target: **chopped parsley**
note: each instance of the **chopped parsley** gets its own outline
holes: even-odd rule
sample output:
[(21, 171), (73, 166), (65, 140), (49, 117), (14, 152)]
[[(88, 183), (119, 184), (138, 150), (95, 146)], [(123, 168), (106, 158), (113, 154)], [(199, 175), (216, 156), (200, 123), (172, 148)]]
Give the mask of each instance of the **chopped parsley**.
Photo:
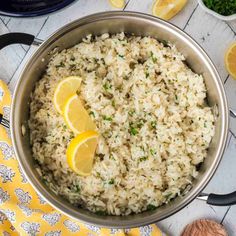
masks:
[(65, 64), (62, 62), (59, 63), (61, 64), (55, 65), (56, 68), (65, 67)]
[(103, 120), (110, 121), (114, 120), (111, 118), (113, 117), (104, 116), (103, 115)]
[(76, 185), (75, 188), (75, 192), (79, 193), (81, 190), (79, 185)]
[(107, 215), (106, 211), (99, 210), (94, 213), (100, 216), (104, 216)]
[(154, 149), (150, 149), (150, 152), (152, 156), (156, 155), (156, 151)]
[(148, 212), (150, 210), (154, 210), (158, 208), (156, 206), (152, 204), (148, 204), (147, 207)]
[(89, 114), (90, 115), (94, 117), (95, 117), (95, 113), (92, 111), (90, 111)]
[(144, 156), (140, 158), (139, 161), (142, 162), (147, 160), (148, 158), (148, 156)]
[(110, 83), (107, 83), (103, 84), (104, 91), (105, 89), (106, 91), (112, 88), (112, 85), (108, 84)]
[(137, 123), (136, 127), (137, 125), (137, 128), (141, 129), (140, 128), (144, 125), (145, 121), (144, 119), (140, 119)]
[(123, 59), (124, 59), (124, 56), (119, 54), (118, 56)]
[(154, 129), (156, 129), (157, 122), (155, 121), (151, 121), (151, 127)]
[(116, 101), (112, 100), (112, 106), (115, 107), (115, 102)]
[(150, 74), (147, 72), (145, 72), (146, 79), (147, 78), (148, 78)]
[(130, 124), (130, 128), (129, 131), (131, 135), (136, 136), (134, 135), (138, 134), (138, 130), (131, 125)]
[(135, 112), (135, 110), (133, 109), (131, 110), (127, 113), (131, 116), (133, 116), (133, 115)]
[(154, 55), (152, 51), (151, 53), (151, 57), (153, 62), (156, 63), (157, 61), (157, 59)]
[(67, 126), (65, 125), (63, 125), (63, 130), (64, 132), (67, 128)]
[(159, 42), (163, 44), (164, 47), (169, 47), (168, 41), (164, 40), (159, 40)]
[(108, 183), (108, 184), (113, 185), (115, 183), (114, 179), (111, 179)]

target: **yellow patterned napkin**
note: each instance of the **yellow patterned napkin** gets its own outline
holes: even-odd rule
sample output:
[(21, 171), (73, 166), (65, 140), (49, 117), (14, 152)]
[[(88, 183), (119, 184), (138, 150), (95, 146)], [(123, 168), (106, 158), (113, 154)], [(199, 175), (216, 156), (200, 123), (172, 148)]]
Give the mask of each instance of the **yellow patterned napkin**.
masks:
[[(107, 236), (111, 235), (116, 236), (164, 236), (164, 234), (160, 231), (156, 225), (152, 225), (126, 230), (108, 229), (84, 224), (79, 222), (64, 215), (60, 211), (55, 210), (38, 195), (27, 181), (20, 168), (15, 157), (9, 133), (9, 131), (0, 125), (0, 236), (7, 236), (24, 235), (35, 236), (40, 235), (49, 236), (79, 235), (82, 236)], [(9, 119), (11, 98), (9, 90), (6, 84), (0, 80), (0, 113), (4, 115), (4, 118)]]

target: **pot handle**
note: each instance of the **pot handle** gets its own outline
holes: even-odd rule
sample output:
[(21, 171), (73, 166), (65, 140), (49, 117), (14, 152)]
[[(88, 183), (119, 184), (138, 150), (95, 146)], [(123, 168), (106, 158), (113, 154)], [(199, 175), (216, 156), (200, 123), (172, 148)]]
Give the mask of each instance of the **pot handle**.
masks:
[(226, 206), (235, 205), (236, 203), (236, 191), (228, 194), (212, 194), (214, 193), (209, 194), (201, 193), (197, 198), (201, 200), (203, 200), (207, 202), (207, 204), (211, 205), (220, 206)]
[(231, 117), (236, 118), (236, 110), (230, 109), (230, 113)]
[(41, 44), (42, 42), (41, 40), (37, 39), (33, 35), (25, 33), (9, 33), (1, 35), (0, 36), (0, 50), (5, 47), (12, 44), (25, 44), (30, 46), (31, 45), (37, 45), (37, 46)]

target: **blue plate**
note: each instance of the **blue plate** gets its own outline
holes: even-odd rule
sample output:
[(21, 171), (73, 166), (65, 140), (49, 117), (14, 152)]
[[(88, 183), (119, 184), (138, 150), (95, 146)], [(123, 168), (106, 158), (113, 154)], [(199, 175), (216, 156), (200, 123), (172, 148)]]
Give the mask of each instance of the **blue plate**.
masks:
[(2, 1), (0, 0), (0, 15), (14, 17), (32, 17), (39, 16), (51, 13), (61, 9), (67, 6), (76, 0), (10, 0)]

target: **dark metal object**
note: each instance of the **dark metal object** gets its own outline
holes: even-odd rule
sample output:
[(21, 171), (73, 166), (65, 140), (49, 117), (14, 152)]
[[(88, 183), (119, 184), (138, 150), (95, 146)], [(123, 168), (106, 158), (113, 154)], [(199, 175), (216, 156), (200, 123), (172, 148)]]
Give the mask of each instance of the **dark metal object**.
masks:
[(0, 15), (15, 17), (27, 17), (38, 16), (51, 13), (58, 10), (64, 8), (76, 0), (4, 0), (6, 1), (1, 1), (0, 6)]
[(2, 117), (4, 116), (1, 114), (0, 115), (0, 124), (6, 128), (8, 128), (9, 130), (10, 126), (9, 121)]

